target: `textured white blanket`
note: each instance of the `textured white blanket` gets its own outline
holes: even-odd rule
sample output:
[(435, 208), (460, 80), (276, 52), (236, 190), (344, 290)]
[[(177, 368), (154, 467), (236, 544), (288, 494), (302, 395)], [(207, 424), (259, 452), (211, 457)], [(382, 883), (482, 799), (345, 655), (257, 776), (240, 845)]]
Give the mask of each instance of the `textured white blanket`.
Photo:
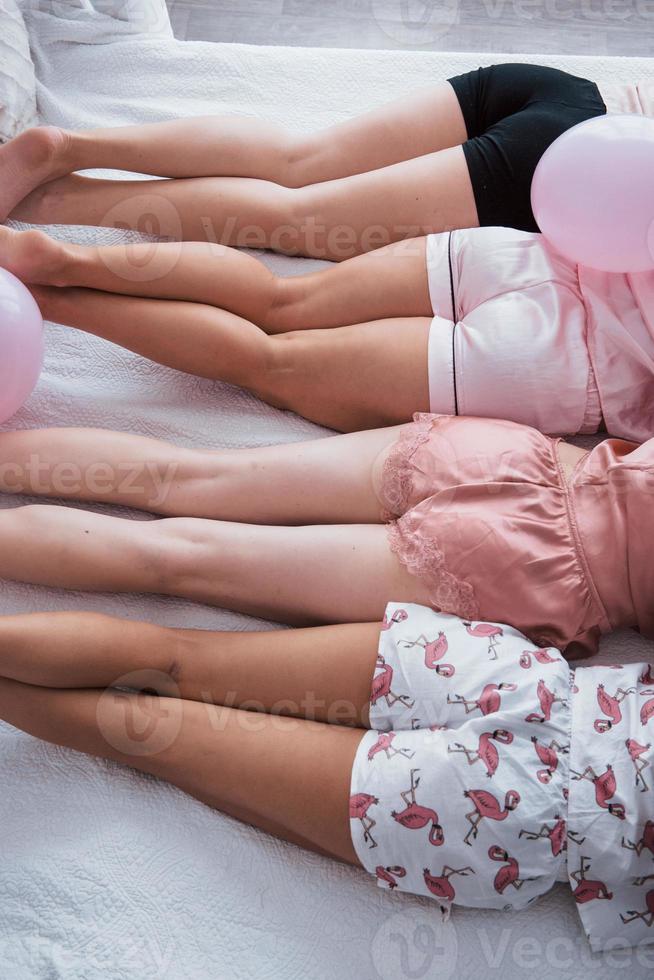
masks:
[[(488, 976), (608, 980), (623, 968), (636, 980), (650, 976), (654, 955), (591, 956), (581, 937), (572, 898), (563, 885), (530, 911), (517, 915), (458, 911), (447, 928), (440, 925), (432, 903), (382, 892), (363, 874), (312, 857), (229, 820), (153, 779), (42, 744), (0, 723), (0, 977), (10, 980), (106, 980), (275, 978), (313, 980), (356, 977), (392, 979)], [(26, 5), (38, 80), (39, 109), (44, 120), (75, 127), (139, 122), (222, 111), (252, 113), (306, 129), (324, 125), (417, 86), (490, 61), (487, 55), (287, 49), (177, 42), (172, 38), (162, 0), (58, 2)], [(212, 447), (251, 445), (304, 439), (322, 432), (313, 425), (268, 408), (241, 390), (190, 378), (153, 365), (99, 340), (50, 325), (45, 370), (37, 391), (13, 424), (18, 426), (89, 425), (137, 431), (185, 444)], [(217, 610), (158, 598), (74, 595), (1, 583), (0, 612), (84, 607), (168, 624), (220, 628), (260, 628), (263, 624)], [(538, 59), (608, 82), (654, 77), (654, 62), (632, 59)], [(605, 647), (606, 657), (651, 656), (652, 648), (631, 636), (612, 639)], [(52, 232), (84, 243), (119, 241), (122, 233), (85, 228), (57, 229)], [(290, 273), (311, 268), (310, 261), (270, 257), (267, 262)]]

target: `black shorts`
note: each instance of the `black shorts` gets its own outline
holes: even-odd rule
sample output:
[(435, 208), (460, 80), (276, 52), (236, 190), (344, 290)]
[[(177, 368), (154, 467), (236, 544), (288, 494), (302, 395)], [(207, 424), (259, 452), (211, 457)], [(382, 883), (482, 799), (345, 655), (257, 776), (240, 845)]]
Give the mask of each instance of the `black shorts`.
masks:
[(544, 152), (562, 133), (581, 122), (606, 113), (606, 106), (595, 83), (553, 68), (519, 63), (510, 63), (481, 68), (449, 79), (461, 106), (468, 137), (463, 148), (472, 183), (480, 226), (506, 226), (525, 231), (539, 231), (532, 211), (530, 196), (533, 174)]

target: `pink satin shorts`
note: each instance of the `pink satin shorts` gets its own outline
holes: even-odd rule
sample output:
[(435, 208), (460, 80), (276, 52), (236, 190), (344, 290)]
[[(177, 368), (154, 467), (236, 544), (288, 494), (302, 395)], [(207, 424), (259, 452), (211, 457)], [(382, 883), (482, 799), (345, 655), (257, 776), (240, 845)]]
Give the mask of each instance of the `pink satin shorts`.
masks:
[(571, 490), (558, 456), (558, 439), (544, 435), (532, 428), (509, 421), (423, 414), (402, 429), (384, 462), (379, 493), (391, 548), (406, 568), (426, 586), (431, 606), (469, 621), (489, 620), (509, 622), (537, 644), (565, 649), (572, 644), (585, 647), (601, 630), (605, 618), (587, 574), (572, 514)]

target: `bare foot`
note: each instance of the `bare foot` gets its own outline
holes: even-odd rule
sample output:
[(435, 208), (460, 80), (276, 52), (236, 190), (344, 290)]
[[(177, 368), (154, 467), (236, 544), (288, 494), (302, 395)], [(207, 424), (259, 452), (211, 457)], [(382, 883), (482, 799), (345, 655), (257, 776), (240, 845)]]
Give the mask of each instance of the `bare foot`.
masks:
[(66, 257), (64, 246), (41, 231), (33, 230), (19, 232), (0, 225), (0, 265), (28, 284), (60, 285)]
[(29, 193), (42, 184), (68, 172), (65, 160), (66, 150), (70, 142), (70, 135), (64, 130), (48, 126), (28, 130), (16, 137), (0, 149), (0, 222), (4, 220)]

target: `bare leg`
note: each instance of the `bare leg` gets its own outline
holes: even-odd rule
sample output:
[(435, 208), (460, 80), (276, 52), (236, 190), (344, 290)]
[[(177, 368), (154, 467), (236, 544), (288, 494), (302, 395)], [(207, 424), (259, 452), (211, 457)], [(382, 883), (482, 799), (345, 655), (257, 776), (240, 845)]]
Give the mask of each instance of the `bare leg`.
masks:
[(105, 247), (82, 247), (57, 241), (37, 231), (17, 232), (0, 227), (0, 264), (27, 283), (61, 287), (80, 287), (134, 296), (209, 304), (249, 319), (268, 332), (278, 333), (301, 329), (334, 327), (391, 317), (427, 317), (432, 315), (426, 260), (426, 238), (395, 244), (306, 276), (276, 277), (263, 263), (238, 250), (216, 244), (198, 243), (139, 244)]
[(352, 765), (363, 732), (358, 729), (265, 715), (254, 717), (249, 712), (190, 701), (100, 689), (62, 690), (27, 685), (10, 679), (0, 679), (0, 718), (35, 737), (62, 746), (127, 765), (170, 782), (207, 805), (283, 839), (352, 864), (358, 863), (351, 839), (348, 808)]
[(202, 117), (145, 125), (74, 132), (45, 127), (29, 131), (0, 151), (3, 214), (7, 214), (25, 195), (39, 184), (78, 170), (98, 168), (118, 169), (166, 177), (234, 176), (257, 178), (296, 187), (365, 172), (463, 143), (467, 134), (459, 103), (450, 84), (444, 83), (407, 95), (397, 101), (359, 117), (309, 135), (292, 134), (278, 126), (247, 116)]
[(73, 175), (52, 181), (30, 195), (12, 213), (12, 218), (39, 223), (66, 223), (131, 228), (185, 241), (211, 241), (229, 245), (267, 248), (277, 251), (340, 261), (396, 241), (451, 229), (478, 226), (478, 219), (471, 181), (462, 148), (458, 146), (362, 174), (290, 190), (270, 182), (237, 177), (142, 181), (100, 180)]
[(401, 429), (392, 428), (283, 445), (248, 449), (203, 451), (180, 448), (159, 440), (107, 430), (71, 429), (24, 430), (0, 433), (0, 491), (122, 505), (168, 516), (197, 517), (268, 524), (378, 523), (379, 519), (378, 484), (385, 451), (395, 442)]
[(46, 319), (72, 326), (102, 337), (167, 366), (196, 375), (246, 387), (267, 402), (344, 433), (410, 421), (414, 412), (429, 410), (429, 391), (427, 351), (431, 318), (387, 319), (335, 329), (300, 331), (270, 337), (252, 323), (222, 310), (202, 304), (128, 297), (91, 290), (33, 287), (33, 293)]
[(253, 118), (234, 116), (208, 117), (69, 134), (70, 142), (66, 149), (68, 171), (106, 167), (167, 177), (234, 176), (263, 178), (292, 188), (361, 173), (460, 144), (468, 137), (458, 101), (451, 86), (446, 82), (415, 92), (361, 116), (308, 135), (290, 133), (275, 125)]
[[(384, 528), (372, 522), (380, 521), (376, 487), (387, 449), (398, 437), (396, 428), (289, 446), (225, 453), (200, 453), (126, 435), (81, 430), (8, 433), (0, 436), (0, 473), (9, 492), (27, 487), (38, 493), (152, 507), (161, 513), (229, 516), (237, 520), (300, 523), (323, 521), (319, 526), (275, 527), (186, 518), (149, 522), (124, 520), (61, 507), (25, 507), (0, 512), (0, 577), (63, 588), (124, 592), (155, 592), (179, 596), (299, 624), (381, 620), (389, 595), (404, 601), (427, 602), (426, 590), (391, 553)], [(353, 523), (324, 526), (324, 522), (345, 521)]]
[(156, 593), (180, 597), (294, 625), (376, 621), (382, 619), (389, 595), (400, 601), (428, 604), (428, 591), (422, 581), (412, 576), (391, 551), (384, 527), (371, 524), (289, 527), (272, 527), (185, 518), (150, 521), (131, 521), (63, 507), (33, 506), (0, 511), (0, 578), (63, 589), (123, 593)]
[[(431, 319), (424, 238), (396, 245), (307, 277), (277, 279), (258, 261), (229, 248), (199, 244), (96, 248), (63, 245), (37, 231), (20, 233), (0, 228), (0, 263), (28, 282), (52, 282), (56, 286), (31, 286), (45, 318), (93, 333), (165, 365), (186, 372), (247, 387), (268, 402), (344, 432), (409, 421), (414, 412), (429, 409), (427, 349)], [(368, 311), (376, 311), (383, 319), (340, 328), (337, 335), (327, 329), (316, 329), (305, 337), (303, 327), (342, 323), (347, 314)], [(279, 336), (271, 339), (255, 324), (208, 303), (245, 310)], [(424, 314), (391, 318), (393, 309)], [(149, 277), (134, 281), (134, 270), (148, 271)]]
[[(168, 629), (82, 613), (65, 613), (0, 618), (0, 717), (35, 736), (88, 753), (116, 760), (162, 777), (214, 807), (293, 842), (355, 863), (348, 830), (349, 776), (360, 733), (335, 728), (333, 740), (328, 726), (252, 715), (233, 706), (350, 726), (367, 724), (367, 709), (380, 625), (358, 624), (307, 631), (239, 635)], [(315, 754), (319, 752), (324, 780), (320, 785), (321, 813), (314, 813), (312, 801), (304, 798), (293, 778), (293, 768), (309, 763), (310, 778), (298, 774), (298, 784), (309, 794), (316, 771)], [(100, 690), (114, 684), (159, 691), (166, 699)], [(285, 761), (283, 780), (275, 772), (284, 750), (292, 755), (292, 765)], [(209, 706), (215, 702), (230, 705), (219, 713)]]
[(119, 686), (155, 691), (161, 695), (340, 724), (368, 727), (368, 709), (380, 632), (379, 623), (351, 624), (285, 631), (233, 633), (163, 628), (155, 625), (81, 612), (63, 612), (0, 617), (0, 676), (32, 685), (64, 689)]

